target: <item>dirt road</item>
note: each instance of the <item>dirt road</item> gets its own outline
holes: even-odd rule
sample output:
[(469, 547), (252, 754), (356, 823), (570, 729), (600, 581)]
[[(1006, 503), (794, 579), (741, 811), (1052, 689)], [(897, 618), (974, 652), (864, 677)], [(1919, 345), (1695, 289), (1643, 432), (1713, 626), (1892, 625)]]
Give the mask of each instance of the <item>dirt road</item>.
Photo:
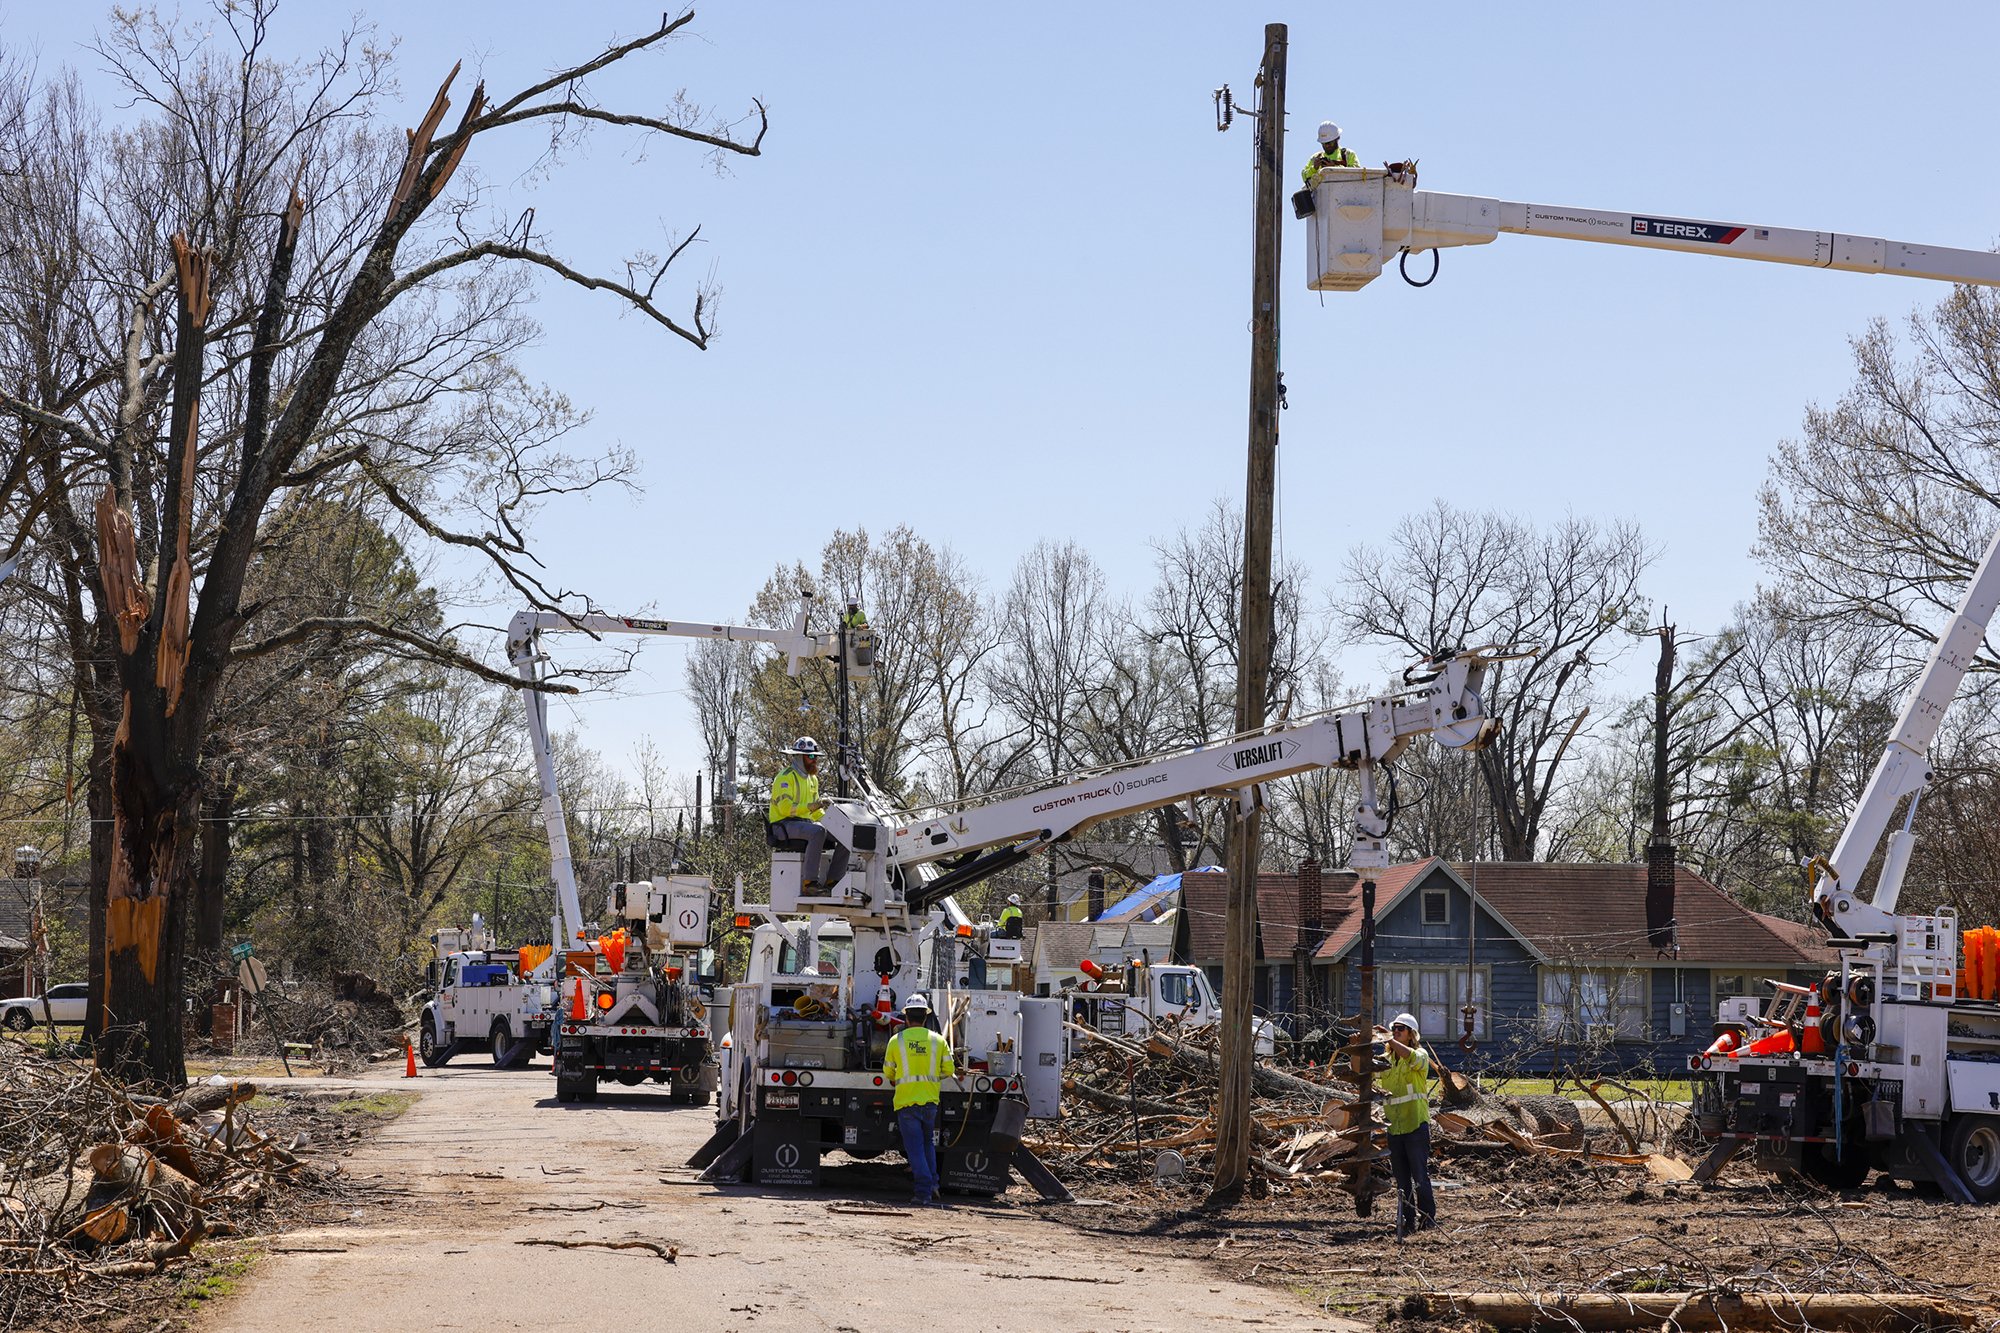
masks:
[[(635, 1093), (577, 1107), (556, 1104), (546, 1067), (503, 1073), (469, 1060), (410, 1082), (368, 1078), (356, 1086), (418, 1088), (421, 1100), (343, 1164), (372, 1193), (344, 1224), (284, 1234), (238, 1292), (207, 1317), (214, 1330), (331, 1327), (354, 1330), (690, 1327), (715, 1330), (1092, 1329), (1097, 1331), (1252, 1327), (1277, 1330), (1359, 1329), (1360, 1325), (1315, 1312), (1279, 1291), (1231, 1282), (1207, 1265), (1140, 1237), (1079, 1235), (1019, 1185), (999, 1204), (907, 1211), (907, 1178), (886, 1163), (844, 1165), (828, 1172), (829, 1188), (814, 1193), (700, 1186), (681, 1165), (707, 1134), (713, 1114)], [(634, 1241), (678, 1248), (671, 1264), (647, 1249), (563, 1248), (539, 1242)]]

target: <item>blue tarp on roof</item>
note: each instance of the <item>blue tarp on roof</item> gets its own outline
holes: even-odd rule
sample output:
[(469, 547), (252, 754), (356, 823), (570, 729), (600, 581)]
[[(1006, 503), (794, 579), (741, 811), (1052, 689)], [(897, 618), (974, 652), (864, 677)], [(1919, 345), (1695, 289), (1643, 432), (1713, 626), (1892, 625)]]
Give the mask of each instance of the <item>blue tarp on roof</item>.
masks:
[[(1176, 872), (1158, 877), (1105, 910), (1096, 920), (1108, 922), (1151, 922), (1174, 905), (1174, 897), (1181, 888), (1182, 873)], [(1214, 867), (1197, 867), (1198, 870), (1208, 870)]]

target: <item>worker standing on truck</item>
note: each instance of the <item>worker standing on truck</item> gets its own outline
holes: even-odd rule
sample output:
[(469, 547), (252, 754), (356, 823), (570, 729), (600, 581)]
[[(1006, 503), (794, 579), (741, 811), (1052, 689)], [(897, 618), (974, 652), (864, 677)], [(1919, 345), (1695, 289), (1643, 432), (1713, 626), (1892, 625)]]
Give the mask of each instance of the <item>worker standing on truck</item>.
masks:
[(1339, 125), (1329, 120), (1322, 123), (1319, 128), (1318, 137), (1321, 147), (1301, 171), (1306, 186), (1311, 187), (1320, 171), (1328, 167), (1359, 167), (1358, 158), (1353, 152), (1340, 147), (1341, 129)]
[[(768, 816), (769, 832), (773, 844), (796, 840), (804, 844), (803, 888), (838, 884), (847, 874), (850, 851), (837, 840), (831, 838), (819, 821), (827, 806), (819, 799), (818, 762), (821, 751), (812, 737), (802, 736), (782, 752), (795, 758), (773, 780)], [(832, 870), (825, 879), (820, 876), (828, 842), (833, 844)]]
[(1388, 1151), (1398, 1194), (1397, 1238), (1401, 1240), (1414, 1231), (1436, 1226), (1435, 1198), (1428, 1172), (1430, 1121), (1428, 1085), (1429, 1057), (1418, 1034), (1417, 1020), (1407, 1012), (1396, 1016), (1387, 1034), (1379, 1026), (1375, 1030), (1376, 1039), (1386, 1041), (1390, 1067), (1377, 1078), (1385, 1097)]
[(1023, 914), (1020, 895), (1010, 894), (998, 917), (998, 933), (1002, 938), (1017, 939), (1023, 936)]
[(883, 1074), (894, 1086), (893, 1104), (905, 1154), (913, 1173), (913, 1204), (921, 1207), (943, 1202), (937, 1198), (940, 1184), (935, 1150), (942, 1079), (956, 1074), (947, 1039), (925, 1027), (931, 1009), (923, 993), (914, 993), (905, 1002), (903, 1012), (905, 1026), (889, 1039), (884, 1057)]

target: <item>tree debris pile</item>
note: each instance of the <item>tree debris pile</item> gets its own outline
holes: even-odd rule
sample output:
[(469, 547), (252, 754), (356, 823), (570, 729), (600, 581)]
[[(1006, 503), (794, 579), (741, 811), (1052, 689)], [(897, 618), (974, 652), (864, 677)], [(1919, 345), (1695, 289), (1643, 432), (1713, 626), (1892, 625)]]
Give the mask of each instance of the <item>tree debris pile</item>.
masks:
[(405, 1021), (402, 1008), (368, 978), (354, 974), (337, 974), (334, 988), (306, 981), (289, 987), (270, 986), (256, 998), (257, 1015), (232, 1049), (239, 1054), (277, 1056), (280, 1041), (308, 1048), (302, 1058), (330, 1074), (346, 1072), (366, 1064), (402, 1055)]
[[(197, 1242), (262, 1230), (275, 1223), (275, 1213), (331, 1193), (337, 1171), (321, 1170), (296, 1155), (308, 1135), (284, 1135), (266, 1114), (250, 1108), (258, 1089), (243, 1081), (196, 1084), (172, 1099), (150, 1096), (119, 1085), (97, 1070), (9, 1044), (0, 1067), (0, 1243), (6, 1247), (8, 1275), (0, 1324), (40, 1326), (59, 1309), (76, 1318), (83, 1290), (108, 1280), (150, 1276), (187, 1257)], [(97, 1309), (116, 1306), (99, 1293)]]
[[(1214, 1030), (1182, 1031), (1169, 1024), (1143, 1036), (1115, 1036), (1076, 1026), (1081, 1043), (1066, 1069), (1063, 1117), (1030, 1146), (1071, 1188), (1097, 1191), (1143, 1183), (1161, 1187), (1204, 1186), (1212, 1174), (1220, 1063)], [(1691, 1167), (1633, 1128), (1648, 1117), (1605, 1105), (1609, 1128), (1588, 1127), (1574, 1100), (1560, 1096), (1501, 1097), (1484, 1094), (1464, 1077), (1442, 1069), (1432, 1143), (1440, 1174), (1503, 1178), (1557, 1188), (1573, 1173), (1607, 1167), (1640, 1169), (1661, 1182), (1688, 1178)], [(1319, 1067), (1284, 1067), (1261, 1062), (1253, 1076), (1253, 1169), (1261, 1187), (1353, 1189), (1358, 1166), (1369, 1163), (1381, 1189), (1387, 1189), (1385, 1129), (1379, 1103), (1363, 1126), (1355, 1085)]]

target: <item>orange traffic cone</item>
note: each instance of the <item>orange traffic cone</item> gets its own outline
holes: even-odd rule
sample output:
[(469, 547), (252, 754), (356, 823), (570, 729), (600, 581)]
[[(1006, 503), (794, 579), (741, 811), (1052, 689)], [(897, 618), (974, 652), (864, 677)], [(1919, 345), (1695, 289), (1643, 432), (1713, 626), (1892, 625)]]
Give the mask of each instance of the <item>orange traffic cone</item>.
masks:
[(588, 1009), (585, 997), (583, 978), (579, 977), (575, 979), (575, 984), (570, 1011), (570, 1017), (572, 1021), (585, 1021), (588, 1017)]
[(406, 1063), (405, 1078), (411, 1078), (418, 1077), (415, 1052), (407, 1036), (405, 1042)]

